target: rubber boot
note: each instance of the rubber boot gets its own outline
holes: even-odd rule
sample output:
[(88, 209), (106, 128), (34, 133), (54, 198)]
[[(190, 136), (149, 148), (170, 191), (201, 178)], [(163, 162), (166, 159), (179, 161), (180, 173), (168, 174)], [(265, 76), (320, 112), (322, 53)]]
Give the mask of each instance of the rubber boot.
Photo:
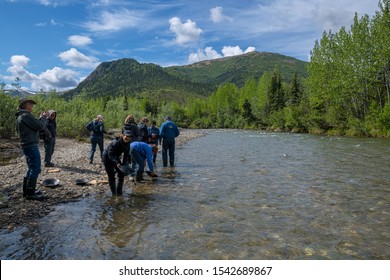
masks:
[(39, 194), (36, 193), (36, 186), (37, 180), (36, 178), (34, 179), (27, 179), (26, 182), (26, 194), (27, 192), (26, 199), (29, 200), (34, 200), (41, 201), (46, 199), (49, 198), (43, 195)]
[(123, 190), (122, 192), (124, 181), (125, 180), (119, 180), (117, 185), (116, 192), (117, 195), (123, 195)]
[(109, 184), (112, 194), (112, 195), (116, 195), (117, 191), (116, 190), (116, 183), (115, 181), (117, 180), (113, 179), (109, 179)]
[[(23, 197), (26, 197), (27, 195), (27, 177), (24, 177), (23, 180)], [(40, 195), (42, 195), (42, 192), (38, 189), (36, 189), (35, 192), (35, 194)]]
[(167, 161), (164, 161), (163, 159), (163, 167), (166, 167), (167, 165)]
[(174, 161), (171, 160), (170, 162), (170, 166), (173, 167), (174, 165)]
[(27, 195), (27, 177), (24, 177), (23, 180), (23, 197), (26, 197)]

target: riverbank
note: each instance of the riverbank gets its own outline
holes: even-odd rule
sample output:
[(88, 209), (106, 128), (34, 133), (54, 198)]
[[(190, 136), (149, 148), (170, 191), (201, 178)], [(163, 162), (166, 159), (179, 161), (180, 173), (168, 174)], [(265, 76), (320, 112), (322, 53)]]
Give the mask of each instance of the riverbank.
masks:
[[(15, 147), (14, 152), (19, 152), (19, 156), (15, 159), (11, 160), (8, 165), (0, 166), (0, 228), (3, 229), (7, 228), (11, 230), (19, 226), (27, 226), (34, 223), (40, 218), (53, 211), (57, 204), (72, 202), (97, 193), (106, 193), (110, 196), (106, 173), (103, 166), (98, 158), (99, 152), (95, 154), (95, 164), (90, 164), (88, 158), (90, 150), (90, 144), (88, 140), (84, 141), (79, 141), (72, 139), (58, 138), (55, 150), (53, 157), (54, 167), (48, 168), (42, 167), (42, 171), (38, 180), (40, 184), (44, 179), (55, 178), (60, 181), (60, 185), (52, 188), (40, 185), (38, 188), (50, 198), (43, 202), (35, 201), (27, 201), (22, 196), (22, 185), (23, 177), (27, 170), (27, 166), (24, 157), (20, 152), (19, 148)], [(189, 140), (204, 136), (204, 131), (182, 129), (180, 135), (176, 140), (177, 149)], [(85, 179), (91, 182), (82, 186), (74, 184), (76, 179)], [(158, 156), (157, 164), (161, 164), (161, 152)], [(42, 158), (44, 154), (43, 145), (40, 146)], [(106, 139), (105, 144), (107, 146), (111, 139)], [(180, 153), (179, 149), (175, 152)]]

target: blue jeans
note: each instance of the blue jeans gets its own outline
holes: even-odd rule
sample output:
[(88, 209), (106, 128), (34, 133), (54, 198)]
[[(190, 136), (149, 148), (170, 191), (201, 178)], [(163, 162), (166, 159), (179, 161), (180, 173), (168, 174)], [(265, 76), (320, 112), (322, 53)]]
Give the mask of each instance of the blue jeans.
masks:
[(137, 178), (141, 178), (142, 176), (143, 175), (145, 162), (137, 151), (133, 149), (131, 149), (130, 154), (131, 154), (132, 162), (132, 167), (133, 169), (137, 168), (136, 174)]
[(27, 179), (37, 179), (41, 171), (41, 159), (40, 155), (39, 148), (38, 146), (31, 146), (33, 147), (26, 148), (22, 148), (22, 150), (26, 158), (26, 160), (28, 168), (27, 175), (26, 174)]
[(55, 137), (49, 140), (45, 140), (44, 143), (45, 153), (45, 157), (44, 162), (46, 163), (50, 163), (52, 158), (53, 152), (54, 154), (54, 150), (56, 139)]
[(104, 138), (92, 137), (90, 138), (91, 146), (90, 157), (90, 161), (93, 161), (94, 158), (94, 154), (96, 150), (96, 146), (98, 145), (100, 150), (100, 155), (101, 159), (103, 156), (104, 142)]
[(174, 157), (175, 147), (175, 139), (167, 138), (163, 138), (162, 143), (162, 154), (163, 164), (165, 165), (167, 164), (168, 154), (169, 156), (169, 160), (170, 164), (173, 164), (175, 159)]

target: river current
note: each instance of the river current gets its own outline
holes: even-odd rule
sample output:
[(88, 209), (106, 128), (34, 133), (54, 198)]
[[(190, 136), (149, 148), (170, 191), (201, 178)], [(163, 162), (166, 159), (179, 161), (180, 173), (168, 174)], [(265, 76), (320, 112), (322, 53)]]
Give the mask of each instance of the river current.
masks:
[(157, 162), (159, 179), (135, 185), (126, 181), (124, 197), (111, 197), (108, 187), (104, 195), (91, 196), (74, 203), (64, 204), (30, 228), (20, 228), (12, 232), (0, 231), (0, 259), (185, 259), (233, 259), (237, 260), (248, 259), (390, 259), (390, 139), (334, 137), (255, 131), (229, 130), (211, 130), (203, 137), (191, 141), (176, 150), (176, 167), (162, 167), (160, 153)]

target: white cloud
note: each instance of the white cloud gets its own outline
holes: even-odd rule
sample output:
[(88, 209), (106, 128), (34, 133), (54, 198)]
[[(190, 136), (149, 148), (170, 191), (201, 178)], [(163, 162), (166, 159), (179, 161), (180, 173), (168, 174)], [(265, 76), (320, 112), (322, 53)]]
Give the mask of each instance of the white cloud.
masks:
[(199, 49), (196, 53), (191, 53), (188, 58), (188, 63), (190, 64), (205, 60), (210, 60), (225, 57), (233, 56), (251, 52), (255, 51), (255, 47), (249, 47), (244, 51), (243, 52), (239, 46), (232, 47), (230, 46), (224, 46), (222, 50), (222, 55), (220, 54), (211, 47), (207, 47), (203, 50)]
[(210, 17), (213, 22), (216, 23), (223, 21), (223, 8), (219, 6), (211, 9), (210, 10)]
[(40, 91), (42, 89), (46, 91), (49, 91), (53, 89), (56, 89), (60, 91), (69, 89), (73, 88), (77, 86), (79, 82), (76, 77), (80, 74), (70, 69), (64, 69), (57, 67), (46, 71), (38, 75), (32, 73), (27, 70), (28, 64), (30, 60), (29, 58), (23, 55), (15, 55), (11, 57), (10, 62), (11, 66), (6, 70), (12, 75), (10, 76), (4, 77), (9, 80), (14, 80), (17, 76), (23, 83), (30, 82), (32, 90)]
[(191, 53), (188, 58), (188, 63), (190, 64), (201, 61), (206, 60), (208, 60), (220, 58), (223, 56), (220, 54), (211, 47), (206, 47), (204, 50), (200, 49), (195, 53)]
[(222, 50), (222, 52), (225, 58), (226, 57), (240, 55), (246, 53), (255, 51), (255, 48), (253, 47), (249, 47), (244, 51), (238, 46), (233, 47), (231, 46), (224, 46)]
[(137, 27), (138, 18), (130, 11), (126, 9), (122, 9), (121, 11), (110, 13), (112, 12), (103, 11), (100, 16), (100, 18), (96, 21), (90, 21), (84, 24), (86, 28), (92, 32), (116, 32), (128, 28)]
[(92, 68), (96, 67), (99, 63), (98, 59), (94, 57), (90, 57), (85, 55), (74, 48), (71, 48), (70, 50), (63, 52), (59, 54), (60, 59), (66, 63), (66, 65), (74, 67), (83, 68)]
[(68, 39), (69, 44), (75, 46), (79, 47), (86, 46), (93, 43), (93, 41), (90, 37), (86, 36), (76, 35), (71, 35), (73, 36), (69, 36)]
[(223, 8), (219, 6), (216, 7), (209, 10), (210, 12), (210, 17), (211, 21), (215, 23), (219, 23), (225, 21), (225, 20), (232, 21), (232, 19), (231, 18), (224, 15), (223, 12)]
[(38, 79), (35, 79), (31, 84), (33, 89), (38, 90), (42, 89), (48, 91), (55, 89), (64, 90), (73, 88), (78, 85), (78, 81), (76, 78), (78, 75), (78, 73), (72, 70), (68, 69), (64, 69), (57, 67), (53, 67), (55, 68), (47, 70), (39, 75)]
[(27, 66), (30, 60), (29, 58), (23, 55), (15, 55), (11, 57), (10, 63), (11, 63), (13, 67), (23, 67)]
[(176, 17), (169, 19), (170, 26), (170, 30), (176, 35), (176, 41), (178, 44), (182, 44), (193, 43), (198, 41), (203, 31), (195, 25), (197, 24), (189, 19), (184, 23), (181, 22), (180, 18)]

